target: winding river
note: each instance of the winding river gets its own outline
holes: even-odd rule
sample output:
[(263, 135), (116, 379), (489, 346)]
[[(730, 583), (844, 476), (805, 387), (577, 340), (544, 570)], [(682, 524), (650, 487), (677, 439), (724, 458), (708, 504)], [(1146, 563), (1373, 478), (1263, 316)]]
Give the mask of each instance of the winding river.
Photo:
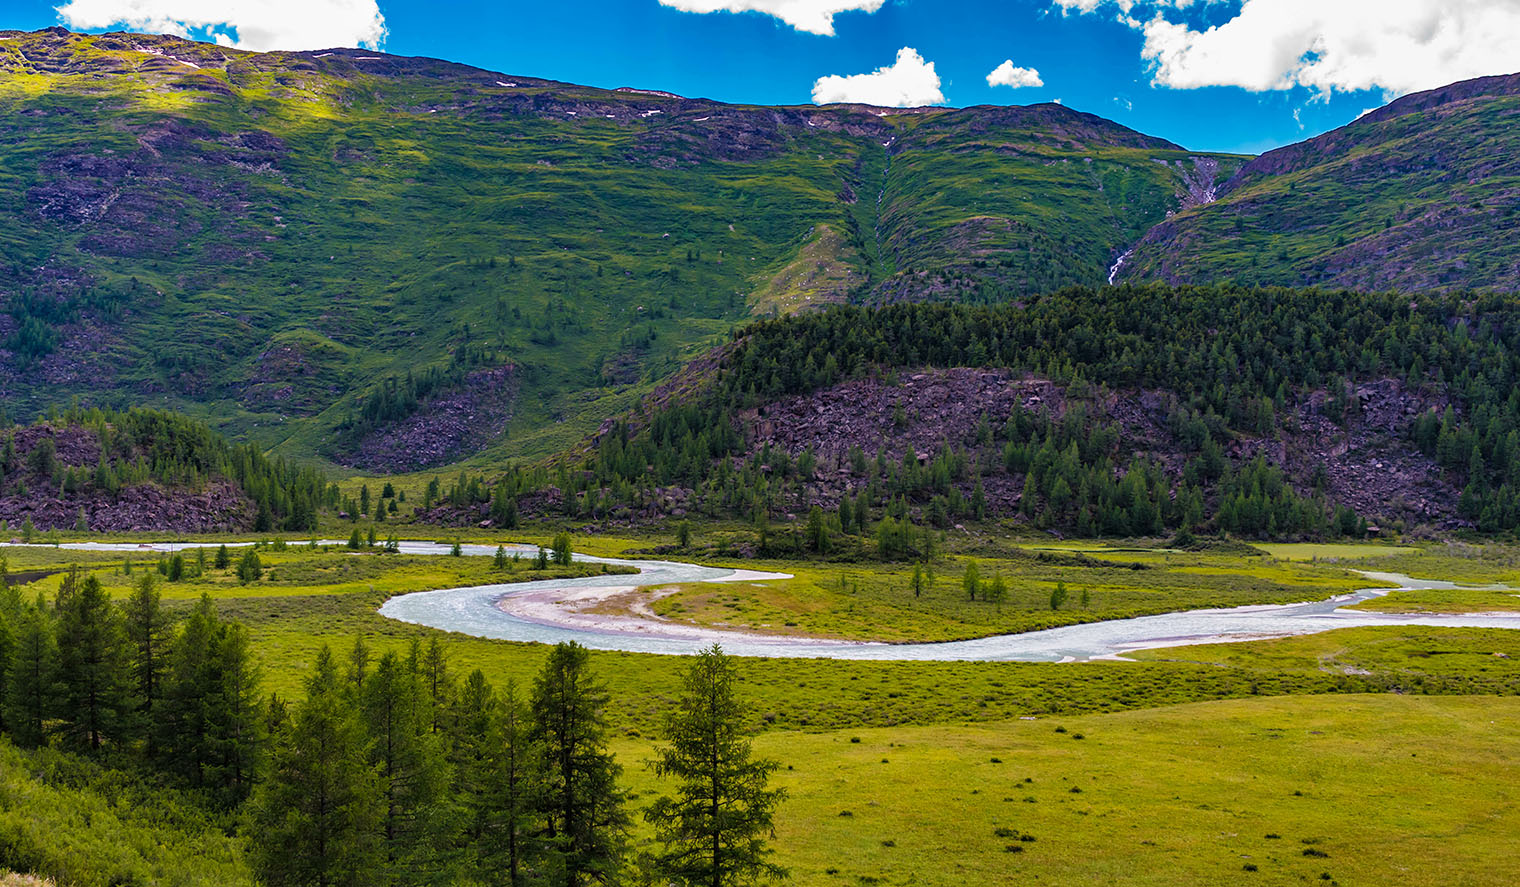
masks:
[[(1344, 609), (1348, 605), (1398, 590), (1456, 588), (1453, 582), (1420, 580), (1393, 573), (1362, 572), (1375, 587), (1317, 602), (1198, 610), (1075, 625), (1040, 631), (955, 642), (897, 644), (852, 642), (773, 636), (701, 628), (654, 618), (626, 617), (579, 619), (552, 604), (581, 597), (597, 600), (644, 587), (700, 582), (759, 581), (779, 575), (671, 562), (576, 556), (578, 562), (634, 567), (639, 574), (606, 574), (566, 580), (546, 580), (412, 593), (388, 599), (378, 612), (395, 620), (479, 637), (513, 641), (551, 643), (574, 640), (591, 649), (678, 655), (691, 654), (717, 641), (728, 653), (742, 656), (936, 661), (1079, 661), (1113, 657), (1143, 649), (1307, 634), (1344, 627), (1401, 625), (1520, 628), (1520, 613), (1442, 615), (1378, 613)], [(62, 549), (105, 551), (177, 551), (223, 543), (63, 543)], [(403, 555), (447, 555), (450, 543), (400, 542)], [(461, 545), (463, 556), (492, 556), (495, 545)], [(550, 604), (535, 608), (515, 605), (530, 599)], [(508, 551), (534, 551), (516, 545)]]

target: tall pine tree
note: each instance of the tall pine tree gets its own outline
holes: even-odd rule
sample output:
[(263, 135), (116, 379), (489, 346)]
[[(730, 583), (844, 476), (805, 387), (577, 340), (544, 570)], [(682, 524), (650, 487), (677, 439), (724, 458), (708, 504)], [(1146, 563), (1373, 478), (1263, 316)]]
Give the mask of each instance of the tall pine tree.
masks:
[(131, 654), (121, 613), (112, 604), (97, 577), (70, 570), (57, 595), (58, 682), (60, 689), (58, 713), (65, 739), (75, 747), (94, 751), (127, 738), (134, 706), (130, 675)]
[(541, 783), (537, 807), (544, 820), (546, 874), (550, 883), (570, 887), (615, 881), (623, 860), (628, 820), (616, 781), (621, 771), (606, 747), (605, 707), (609, 697), (604, 687), (595, 681), (589, 669), (589, 652), (576, 642), (556, 644), (533, 685), (530, 736), (537, 754)]
[(5, 706), (5, 724), (13, 742), (20, 746), (31, 747), (42, 745), (47, 739), (47, 727), (56, 696), (57, 650), (53, 619), (40, 594), (34, 605), (24, 608), (15, 620), (15, 639), (7, 675)]
[(773, 813), (785, 792), (768, 788), (768, 779), (779, 766), (773, 761), (755, 758), (744, 731), (745, 711), (732, 690), (735, 676), (732, 660), (716, 645), (698, 655), (684, 677), (682, 694), (668, 718), (666, 735), (671, 744), (657, 753), (655, 773), (679, 781), (675, 795), (660, 798), (644, 812), (663, 848), (654, 861), (659, 874), (670, 882), (695, 887), (735, 887), (785, 877), (785, 871), (770, 862), (766, 839), (773, 836)]
[(416, 669), (416, 659), (406, 662), (394, 653), (385, 653), (363, 681), (360, 693), (360, 713), (370, 738), (370, 760), (378, 774), (383, 801), (381, 819), (384, 883), (402, 885), (442, 883), (449, 881), (444, 849), (455, 817), (449, 798), (450, 777), (442, 743), (443, 737), (432, 732), (431, 706)]
[(329, 649), (321, 649), (314, 672), (307, 682), (307, 699), (298, 707), (289, 729), (281, 736), (269, 777), (260, 787), (252, 803), (254, 867), (264, 884), (277, 887), (367, 887), (380, 882), (379, 827), (384, 808), (374, 768), (368, 762), (367, 743), (361, 723)]
[(126, 632), (132, 647), (132, 674), (138, 709), (138, 732), (146, 735), (146, 754), (151, 758), (156, 756), (154, 721), (163, 690), (163, 679), (167, 670), (172, 636), (168, 619), (161, 606), (158, 585), (153, 573), (144, 572), (138, 579), (126, 606), (125, 615)]

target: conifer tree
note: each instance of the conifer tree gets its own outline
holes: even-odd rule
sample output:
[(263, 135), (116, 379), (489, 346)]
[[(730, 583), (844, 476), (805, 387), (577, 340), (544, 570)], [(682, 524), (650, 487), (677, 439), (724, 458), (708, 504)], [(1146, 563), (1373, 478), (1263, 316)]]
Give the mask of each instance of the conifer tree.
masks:
[(970, 600), (975, 601), (982, 590), (979, 572), (979, 567), (976, 561), (972, 560), (967, 563), (963, 576), (963, 586), (968, 595)]
[(56, 599), (59, 697), (57, 711), (65, 739), (74, 746), (93, 752), (127, 737), (134, 704), (130, 677), (131, 653), (122, 617), (94, 574), (82, 576), (74, 568), (63, 581)]
[(56, 694), (57, 647), (53, 620), (39, 593), (36, 604), (24, 608), (15, 620), (14, 643), (7, 673), (4, 722), (13, 742), (22, 747), (33, 747), (43, 744), (47, 738), (47, 724)]
[(785, 871), (770, 861), (766, 838), (774, 836), (773, 813), (785, 792), (768, 788), (768, 779), (778, 768), (777, 762), (753, 757), (751, 744), (744, 732), (746, 713), (733, 691), (735, 675), (731, 659), (716, 645), (695, 657), (683, 680), (683, 692), (667, 720), (666, 735), (670, 745), (657, 751), (655, 773), (679, 781), (675, 795), (661, 797), (644, 812), (663, 848), (654, 861), (659, 874), (673, 883), (698, 887), (734, 887), (785, 877)]
[(515, 682), (509, 681), (503, 694), (497, 695), (478, 668), (465, 679), (454, 706), (452, 755), (455, 777), (455, 793), (466, 806), (462, 843), (473, 851), (473, 864), (481, 880), (516, 887), (523, 884), (532, 859), (533, 799), (534, 781), (527, 728), (527, 715)]
[(530, 737), (534, 747), (541, 779), (537, 810), (544, 819), (545, 863), (549, 883), (566, 887), (615, 881), (622, 864), (628, 821), (616, 781), (621, 771), (606, 748), (605, 706), (609, 697), (604, 687), (595, 681), (589, 670), (589, 652), (576, 642), (556, 644), (532, 686)]
[(556, 534), (552, 540), (553, 558), (556, 565), (567, 566), (571, 564), (573, 559), (572, 548), (572, 542), (570, 534), (562, 531)]
[(125, 609), (126, 632), (132, 647), (132, 670), (140, 732), (147, 735), (147, 756), (154, 757), (157, 751), (153, 725), (163, 690), (163, 680), (168, 667), (172, 635), (167, 615), (162, 610), (157, 580), (152, 573), (145, 572), (138, 578)]
[(430, 703), (423, 691), (417, 671), (394, 653), (385, 653), (364, 680), (360, 693), (360, 714), (370, 738), (370, 761), (378, 775), (382, 803), (380, 827), (386, 884), (430, 884), (447, 882), (443, 850), (454, 813), (448, 801), (449, 775), (440, 736), (432, 733)]
[(264, 884), (275, 887), (367, 887), (380, 881), (378, 839), (383, 806), (375, 771), (368, 761), (365, 734), (330, 650), (324, 647), (306, 684), (307, 695), (277, 747), (269, 779), (262, 783), (251, 806), (254, 867)]
[(158, 708), (155, 726), (156, 746), (162, 750), (166, 767), (195, 789), (205, 787), (214, 756), (214, 743), (211, 710), (216, 701), (217, 621), (209, 595), (204, 595), (183, 625), (175, 641), (164, 681), (163, 699)]
[(262, 673), (251, 654), (247, 628), (240, 622), (222, 622), (218, 630), (215, 670), (218, 686), (210, 717), (213, 756), (207, 780), (223, 804), (230, 808), (246, 800), (263, 774), (268, 758), (268, 729), (269, 717), (261, 692)]
[(495, 728), (491, 735), (495, 750), (487, 795), (489, 813), (483, 846), (486, 860), (506, 870), (508, 887), (520, 887), (524, 882), (526, 868), (535, 857), (535, 843), (532, 832), (533, 823), (532, 802), (538, 778), (529, 730), (529, 713), (514, 681), (510, 679), (499, 698)]
[(418, 642), (413, 641), (413, 658), (421, 663), (421, 677), (430, 703), (429, 724), (431, 732), (437, 733), (444, 732), (445, 720), (449, 715), (455, 693), (455, 679), (450, 671), (446, 652), (437, 637), (432, 637), (425, 653), (418, 655)]

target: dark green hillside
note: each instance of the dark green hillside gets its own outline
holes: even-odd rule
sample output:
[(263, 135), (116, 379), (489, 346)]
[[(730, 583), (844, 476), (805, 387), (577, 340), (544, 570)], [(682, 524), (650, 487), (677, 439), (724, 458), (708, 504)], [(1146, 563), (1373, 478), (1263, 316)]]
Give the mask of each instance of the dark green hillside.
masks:
[(226, 432), (287, 454), (397, 470), (460, 460), (485, 447), (490, 455), (544, 455), (581, 436), (747, 317), (855, 295), (917, 299), (975, 292), (987, 281), (999, 295), (1100, 281), (1111, 258), (1187, 194), (1192, 155), (1113, 124), (1058, 107), (887, 112), (860, 107), (750, 108), (634, 91), (606, 91), (362, 51), (253, 54), (168, 38), (127, 35), (78, 36), (55, 30), (0, 34), (0, 384), (13, 416), (79, 395), (92, 403), (155, 403), (212, 419)]
[(528, 499), (529, 509), (550, 503), (579, 518), (656, 516), (674, 509), (763, 520), (831, 508), (846, 533), (882, 516), (945, 527), (959, 519), (1014, 518), (1084, 536), (1218, 530), (1264, 538), (1363, 533), (1360, 517), (1442, 529), (1514, 530), (1520, 523), (1520, 304), (1512, 297), (1422, 297), (1342, 291), (1121, 285), (1113, 288), (1077, 288), (1000, 306), (902, 305), (876, 310), (843, 307), (754, 325), (732, 345), (708, 388), (602, 436), (583, 473), (562, 471), (548, 500)]
[(1217, 202), (1181, 213), (1150, 230), (1125, 266), (1122, 279), (1199, 283), (1227, 280), (1250, 284), (1307, 285), (1415, 291), (1473, 288), (1513, 291), (1520, 287), (1520, 262), (1514, 250), (1513, 233), (1520, 221), (1520, 75), (1477, 79), (1405, 97), (1323, 136), (1271, 152), (1249, 163), (1222, 190)]

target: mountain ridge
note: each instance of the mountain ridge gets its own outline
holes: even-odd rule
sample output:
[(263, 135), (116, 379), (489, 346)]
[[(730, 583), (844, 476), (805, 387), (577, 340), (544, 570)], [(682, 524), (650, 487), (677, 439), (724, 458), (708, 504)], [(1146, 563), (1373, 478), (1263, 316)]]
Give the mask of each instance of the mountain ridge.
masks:
[[(549, 455), (578, 440), (735, 326), (771, 312), (853, 299), (1002, 298), (1103, 280), (1114, 255), (1187, 199), (1200, 155), (1221, 178), (1243, 159), (1190, 152), (1101, 118), (1055, 105), (891, 111), (860, 106), (747, 106), (587, 87), (358, 50), (255, 54), (166, 37), (50, 31), (0, 37), (0, 222), (0, 389), (21, 413), (75, 397), (110, 404), (147, 400), (213, 420), (221, 430), (289, 455), (362, 466), (360, 439), (386, 434), (433, 397), (453, 397), (472, 373), (513, 365), (514, 402), (494, 410), (483, 459)], [(469, 448), (435, 455), (448, 462), (480, 452)]]

